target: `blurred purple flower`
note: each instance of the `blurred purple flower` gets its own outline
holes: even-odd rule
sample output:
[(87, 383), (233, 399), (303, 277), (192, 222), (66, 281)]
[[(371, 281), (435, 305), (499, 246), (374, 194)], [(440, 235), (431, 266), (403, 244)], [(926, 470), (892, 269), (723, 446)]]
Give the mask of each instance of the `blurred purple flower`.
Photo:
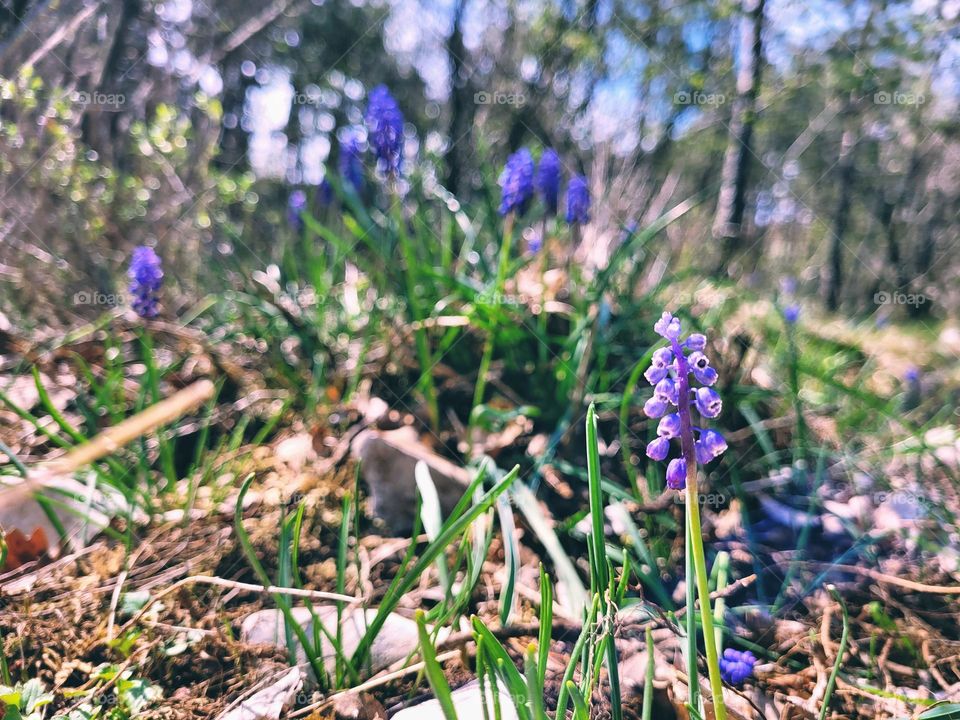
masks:
[(534, 233), (529, 237), (527, 244), (527, 252), (534, 255), (541, 251), (543, 243), (543, 240), (540, 234)]
[(155, 317), (158, 313), (159, 291), (162, 284), (163, 272), (160, 258), (151, 247), (139, 246), (133, 252), (128, 274), (130, 280), (129, 291), (133, 298), (131, 303), (134, 310), (140, 317), (147, 318)]
[(403, 158), (404, 136), (403, 132), (404, 118), (395, 99), (385, 85), (379, 85), (370, 92), (365, 119), (368, 130), (368, 139), (381, 171), (387, 174), (399, 173)]
[(535, 184), (537, 192), (543, 201), (548, 215), (556, 215), (558, 209), (559, 199), (561, 167), (559, 156), (552, 148), (548, 148), (543, 151), (536, 172)]
[(321, 207), (327, 207), (332, 203), (334, 195), (332, 187), (326, 177), (325, 177), (317, 187), (315, 195), (317, 204)]
[(783, 311), (784, 318), (787, 323), (791, 325), (796, 324), (799, 318), (801, 310), (800, 306), (797, 304), (792, 304), (785, 307)]
[(566, 222), (571, 223), (583, 224), (589, 222), (590, 198), (586, 177), (577, 175), (570, 179), (567, 191)]
[(501, 203), (498, 212), (504, 216), (512, 212), (521, 215), (526, 211), (533, 193), (533, 183), (534, 165), (532, 157), (528, 149), (522, 148), (509, 156), (499, 180), (502, 191)]
[(302, 232), (304, 226), (304, 222), (302, 216), (306, 209), (307, 205), (307, 197), (305, 191), (298, 189), (292, 192), (289, 196), (287, 206), (287, 221), (289, 226), (296, 232)]
[(352, 187), (356, 193), (360, 193), (363, 187), (363, 166), (361, 157), (362, 153), (362, 146), (356, 135), (351, 133), (340, 144), (339, 162), (338, 166), (341, 177), (346, 184)]
[(757, 659), (750, 651), (740, 651), (727, 647), (719, 661), (722, 679), (730, 685), (740, 685), (744, 680), (752, 675)]

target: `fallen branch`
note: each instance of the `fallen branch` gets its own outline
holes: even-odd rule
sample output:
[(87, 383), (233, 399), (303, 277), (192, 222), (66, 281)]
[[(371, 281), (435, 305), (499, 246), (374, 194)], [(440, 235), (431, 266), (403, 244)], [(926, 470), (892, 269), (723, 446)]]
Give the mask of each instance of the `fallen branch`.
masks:
[(158, 593), (152, 595), (149, 601), (118, 631), (117, 635), (122, 635), (142, 618), (149, 609), (159, 600), (186, 585), (193, 584), (204, 584), (243, 591), (254, 592), (266, 594), (279, 594), (310, 599), (342, 603), (352, 606), (362, 603), (362, 598), (327, 592), (285, 587), (267, 586), (224, 579), (214, 576), (199, 575), (184, 578), (174, 583)]
[(0, 493), (15, 493), (19, 496), (30, 494), (54, 483), (58, 476), (69, 475), (77, 470), (119, 450), (124, 446), (163, 425), (173, 422), (211, 398), (214, 392), (214, 384), (208, 380), (200, 380), (135, 415), (102, 432), (89, 441), (72, 449), (61, 457), (40, 464), (31, 470), (24, 480), (17, 484), (0, 487)]

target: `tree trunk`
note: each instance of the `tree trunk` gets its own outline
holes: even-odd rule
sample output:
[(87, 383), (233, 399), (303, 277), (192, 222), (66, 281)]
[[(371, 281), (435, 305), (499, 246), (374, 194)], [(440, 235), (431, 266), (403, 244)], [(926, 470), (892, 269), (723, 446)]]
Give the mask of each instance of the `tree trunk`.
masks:
[(845, 123), (837, 165), (838, 169), (838, 199), (834, 217), (832, 234), (830, 240), (830, 248), (823, 286), (824, 292), (824, 299), (827, 309), (833, 311), (838, 310), (843, 283), (843, 251), (844, 238), (849, 222), (849, 214), (852, 196), (854, 168), (854, 151), (856, 143), (856, 132), (853, 126), (855, 121), (850, 115), (848, 107)]
[(446, 187), (455, 196), (461, 188), (463, 167), (468, 156), (472, 144), (467, 136), (471, 134), (475, 116), (476, 106), (472, 82), (464, 61), (467, 54), (464, 44), (461, 24), (466, 3), (465, 0), (458, 0), (454, 14), (452, 32), (446, 43), (446, 49), (451, 68), (451, 110), (449, 130), (449, 143), (444, 158), (447, 170), (446, 177)]
[(713, 234), (722, 244), (718, 273), (723, 271), (743, 245), (743, 221), (752, 149), (752, 138), (756, 117), (756, 108), (762, 73), (762, 33), (765, 0), (742, 0), (736, 95), (731, 112), (728, 144), (725, 152), (721, 174), (721, 183), (713, 227)]

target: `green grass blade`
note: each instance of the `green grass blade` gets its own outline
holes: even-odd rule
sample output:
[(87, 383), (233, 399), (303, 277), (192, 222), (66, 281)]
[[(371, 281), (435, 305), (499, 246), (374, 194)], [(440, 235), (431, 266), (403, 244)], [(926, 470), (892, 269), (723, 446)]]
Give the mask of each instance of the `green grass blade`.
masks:
[(538, 650), (537, 673), (540, 686), (544, 685), (551, 641), (552, 619), (552, 607), (553, 601), (551, 579), (540, 564), (540, 612), (538, 636)]
[[(510, 487), (519, 474), (519, 466), (515, 466), (503, 479), (483, 496), (480, 502), (474, 505), (459, 517), (453, 515), (449, 518), (437, 540), (431, 543), (413, 567), (401, 577), (395, 585), (392, 583), (381, 603), (377, 614), (369, 625), (352, 658), (352, 662), (355, 668), (361, 666), (366, 659), (374, 639), (383, 627), (389, 614), (393, 611), (403, 596), (418, 580), (427, 567), (434, 562), (441, 552), (458, 537), (483, 513), (490, 508), (499, 496)], [(469, 487), (465, 497), (469, 497), (473, 490)]]
[(594, 590), (603, 591), (608, 585), (605, 546), (603, 501), (601, 486), (601, 479), (596, 415), (595, 406), (591, 403), (588, 409), (586, 420), (586, 441), (589, 493), (594, 555), (591, 582)]
[(501, 532), (505, 555), (506, 567), (506, 581), (501, 589), (499, 618), (502, 626), (508, 625), (510, 616), (515, 602), (517, 573), (519, 566), (519, 548), (517, 543), (513, 511), (506, 496), (501, 496), (497, 501), (496, 506), (501, 528)]
[(442, 668), (437, 660), (435, 648), (431, 640), (425, 624), (425, 616), (423, 610), (417, 610), (416, 615), (416, 620), (421, 653), (424, 663), (426, 677), (434, 694), (437, 699), (446, 720), (457, 720), (457, 715), (452, 698), (451, 690), (447, 682)]
[(849, 633), (849, 618), (847, 608), (840, 594), (833, 585), (828, 585), (827, 589), (840, 606), (842, 611), (842, 630), (840, 644), (837, 650), (837, 656), (828, 681), (823, 700), (819, 716), (819, 720), (825, 720), (828, 711), (829, 705), (847, 646)]

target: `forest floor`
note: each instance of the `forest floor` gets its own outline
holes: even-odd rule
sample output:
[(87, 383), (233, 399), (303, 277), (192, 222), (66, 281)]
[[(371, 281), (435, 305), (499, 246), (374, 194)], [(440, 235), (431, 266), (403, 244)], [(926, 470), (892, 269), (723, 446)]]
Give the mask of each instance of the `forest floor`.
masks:
[[(7, 571), (0, 575), (0, 640), (5, 684), (37, 678), (54, 697), (46, 715), (123, 718), (211, 718), (241, 707), (241, 702), (290, 671), (285, 643), (244, 643), (242, 624), (253, 612), (277, 607), (237, 537), (239, 479), (253, 477), (238, 512), (244, 531), (269, 578), (282, 577), (281, 526), (300, 511), (296, 562), (304, 591), (343, 592), (365, 607), (377, 607), (409, 550), (423, 549), (429, 538), (395, 533), (372, 513), (350, 444), (361, 429), (388, 432), (422, 425), (422, 418), (397, 407), (371, 418), (369, 393), (342, 404), (334, 397), (310, 419), (288, 411), (271, 428), (257, 407), (277, 398), (237, 389), (233, 399), (209, 406), (216, 434), (234, 438), (206, 454), (201, 477), (187, 478), (163, 493), (147, 519), (110, 518), (109, 529), (57, 554), (45, 541), (10, 542)], [(817, 718), (824, 697), (830, 695), (830, 717), (907, 718), (942, 700), (960, 700), (960, 588), (957, 547), (956, 439), (931, 437), (931, 454), (885, 454), (886, 483), (832, 454), (830, 472), (812, 474), (822, 456), (784, 471), (743, 477), (741, 493), (706, 511), (705, 542), (730, 555), (729, 582), (715, 594), (726, 605), (728, 631), (760, 659), (747, 685), (725, 691), (733, 718)], [(643, 632), (651, 626), (656, 643), (654, 718), (688, 717), (682, 640), (683, 544), (675, 529), (683, 510), (667, 493), (622, 501), (632, 524), (608, 514), (607, 541), (628, 551), (632, 526), (665, 551), (653, 571), (674, 604), (670, 610), (657, 603), (650, 584), (630, 577), (629, 592), (660, 610), (657, 617), (636, 620), (624, 607), (615, 620), (624, 716), (641, 718), (647, 656)], [(484, 619), (521, 669), (525, 648), (539, 636), (538, 567), (555, 565), (536, 524), (521, 512), (516, 521), (515, 601), (506, 626), (499, 619), (509, 555), (498, 532), (490, 544), (466, 612)], [(414, 640), (402, 660), (324, 693), (303, 687), (284, 699), (284, 717), (381, 718), (430, 698)], [(28, 359), (43, 377), (51, 402), (70, 418), (83, 384), (76, 355), (100, 378), (110, 373), (86, 339), (39, 354), (26, 343), (7, 340), (7, 368)], [(584, 517), (581, 489), (557, 461), (543, 473), (536, 500), (578, 571), (589, 574), (577, 527)], [(49, 413), (42, 424), (6, 411), (0, 439), (28, 465), (51, 452)], [(582, 621), (559, 601), (554, 611), (545, 703), (549, 711)], [(436, 644), (450, 686), (457, 688), (474, 677), (475, 648), (464, 616)], [(446, 591), (436, 570), (430, 570), (401, 599), (394, 612), (403, 619), (440, 604)], [(182, 386), (224, 364), (212, 355), (194, 355), (169, 382)], [(808, 419), (810, 446), (832, 443), (837, 427), (828, 411), (812, 411)], [(6, 382), (5, 394), (29, 409), (43, 406), (27, 374)], [(563, 460), (583, 467), (582, 434), (576, 427), (565, 440)], [(530, 432), (516, 432), (508, 442), (534, 454), (538, 444)], [(182, 441), (202, 432), (193, 415), (175, 427)], [(234, 432), (247, 412), (269, 433)], [(342, 548), (344, 510), (356, 502), (362, 512), (350, 518), (347, 548)], [(597, 689), (597, 716), (610, 714), (606, 680)], [(616, 476), (615, 446), (603, 451), (604, 470)], [(162, 352), (183, 357), (185, 341), (172, 339)], [(616, 427), (616, 412), (600, 412), (601, 430)], [(21, 512), (0, 495), (6, 519)], [(776, 435), (778, 420), (767, 418), (765, 428)], [(893, 365), (902, 360), (888, 342)], [(340, 568), (341, 549), (350, 561)], [(452, 564), (458, 548), (445, 553)]]

